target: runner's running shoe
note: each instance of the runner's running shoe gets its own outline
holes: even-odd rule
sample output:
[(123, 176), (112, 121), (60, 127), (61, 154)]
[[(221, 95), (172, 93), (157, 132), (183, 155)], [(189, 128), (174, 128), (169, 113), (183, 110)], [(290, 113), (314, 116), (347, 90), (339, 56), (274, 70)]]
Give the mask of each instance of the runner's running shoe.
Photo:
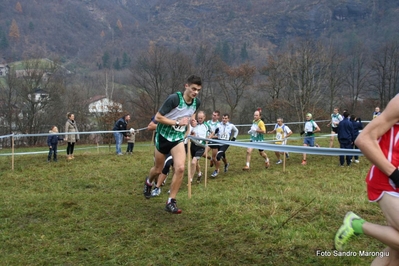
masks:
[(270, 163), (268, 158), (265, 162), (265, 167), (266, 169), (270, 167)]
[(227, 163), (224, 167), (224, 172), (227, 172), (228, 171), (229, 163)]
[(214, 170), (213, 174), (210, 176), (213, 178), (217, 177), (219, 172), (217, 171), (219, 170)]
[(203, 173), (198, 173), (197, 180), (198, 185), (201, 181), (202, 175), (202, 174)]
[(356, 235), (352, 226), (352, 221), (356, 219), (360, 219), (362, 218), (352, 212), (348, 212), (345, 216), (343, 220), (343, 223), (336, 233), (334, 241), (335, 245), (335, 247), (338, 251), (342, 251), (345, 247), (347, 243), (352, 236)]
[(151, 198), (151, 194), (152, 184), (151, 185), (147, 185), (149, 184), (148, 176), (145, 181), (143, 195), (144, 193), (145, 198), (149, 199)]
[(165, 210), (171, 213), (175, 214), (179, 214), (183, 211), (182, 210), (178, 208), (176, 204), (176, 200), (175, 199), (171, 199), (170, 203), (167, 203), (165, 207)]
[(160, 195), (161, 193), (161, 188), (157, 188), (157, 187), (151, 192), (151, 196), (153, 197), (156, 197)]

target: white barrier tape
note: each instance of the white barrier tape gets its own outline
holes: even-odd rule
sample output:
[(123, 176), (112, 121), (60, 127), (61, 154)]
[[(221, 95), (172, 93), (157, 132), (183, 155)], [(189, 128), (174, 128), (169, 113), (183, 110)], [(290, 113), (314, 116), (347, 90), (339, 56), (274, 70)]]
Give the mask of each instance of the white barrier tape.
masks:
[(197, 140), (201, 140), (210, 141), (224, 145), (236, 146), (239, 147), (259, 149), (273, 151), (282, 152), (286, 152), (301, 153), (322, 155), (337, 156), (341, 155), (354, 156), (361, 156), (363, 155), (359, 149), (345, 149), (331, 148), (311, 147), (284, 145), (269, 144), (262, 142), (252, 142), (246, 143), (238, 141), (228, 141), (216, 139), (208, 139), (200, 138), (192, 136), (188, 136), (188, 138)]
[[(270, 143), (281, 142), (287, 140), (298, 140), (303, 139), (307, 136), (300, 136), (298, 137), (289, 137), (282, 140), (278, 140), (274, 138), (270, 139), (268, 138), (263, 140), (265, 141), (262, 141), (266, 143)], [(320, 139), (333, 136), (337, 136), (337, 134), (324, 134), (326, 135), (321, 135), (317, 137), (316, 136), (313, 138), (317, 139)], [(238, 138), (236, 141), (246, 142), (251, 141), (250, 137), (249, 139), (242, 139), (238, 140)], [(223, 145), (225, 144), (220, 144)], [(217, 140), (216, 138), (215, 140)], [(216, 146), (216, 143), (215, 144)]]
[[(289, 122), (285, 123), (285, 122), (282, 124), (303, 124), (306, 122), (304, 121), (300, 122)], [(253, 125), (251, 124), (243, 124), (239, 125), (235, 124), (236, 127), (240, 127), (245, 126), (251, 127)], [(313, 121), (317, 123), (325, 122), (329, 122), (331, 120), (316, 120), (318, 121)], [(265, 123), (266, 126), (273, 126), (277, 124), (275, 123), (267, 123), (267, 124)]]
[[(48, 154), (48, 150), (46, 151), (29, 152), (7, 153), (0, 153), (0, 156), (10, 156), (14, 154), (15, 155), (24, 155), (43, 154)], [(104, 145), (100, 146), (81, 148), (74, 148), (74, 151), (81, 150), (85, 150), (101, 148), (109, 148), (109, 145), (104, 146)], [(153, 146), (150, 144), (135, 144), (135, 148), (137, 146)], [(67, 150), (65, 149), (57, 149), (57, 153), (59, 154), (59, 152), (64, 152)]]
[[(124, 132), (130, 132), (130, 130), (123, 130), (121, 131), (100, 131), (80, 132), (71, 132), (69, 133), (65, 132), (61, 132), (57, 133), (58, 135), (83, 134), (101, 134), (105, 133)], [(35, 134), (12, 134), (1, 136), (0, 135), (0, 139), (9, 137), (13, 136), (17, 138), (23, 137), (44, 136), (48, 136), (54, 133), (37, 133)], [(242, 124), (240, 125), (236, 125), (234, 126), (240, 127), (247, 126), (251, 128), (252, 124)], [(286, 124), (300, 124), (305, 122), (286, 122), (288, 123), (283, 123)], [(145, 130), (148, 128), (146, 127), (138, 129), (134, 130), (136, 131), (140, 131)], [(328, 122), (331, 120), (317, 120), (315, 122)], [(268, 123), (264, 125), (271, 126), (276, 125), (276, 123)], [(328, 136), (337, 135), (335, 134), (327, 134), (329, 135), (325, 135), (315, 138), (320, 138), (324, 136)], [(371, 122), (369, 121), (362, 121), (365, 123)], [(302, 137), (300, 137), (296, 139), (300, 139)], [(296, 138), (291, 138), (294, 139)]]
[(0, 139), (5, 138), (11, 137), (15, 134), (10, 134), (8, 135), (0, 136)]
[[(13, 134), (5, 136), (0, 136), (3, 137), (8, 137), (13, 136), (16, 138), (24, 137), (41, 136), (47, 136), (55, 134), (56, 135), (69, 135), (76, 134), (80, 135), (87, 134), (93, 134), (110, 133), (119, 132), (121, 133), (126, 132), (130, 132), (130, 130), (123, 130), (119, 131), (99, 131), (81, 132), (67, 132), (49, 133), (45, 133), (27, 134)], [(145, 128), (137, 129), (134, 131), (139, 131), (146, 130), (147, 128), (146, 126)]]

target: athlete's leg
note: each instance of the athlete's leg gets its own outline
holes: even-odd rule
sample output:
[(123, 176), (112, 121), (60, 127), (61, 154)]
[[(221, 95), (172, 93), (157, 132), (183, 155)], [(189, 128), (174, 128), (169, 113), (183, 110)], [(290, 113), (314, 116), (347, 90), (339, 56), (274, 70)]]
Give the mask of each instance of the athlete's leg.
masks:
[(278, 162), (280, 159), (280, 152), (277, 152), (276, 150), (275, 154), (277, 158)]
[(246, 166), (248, 166), (249, 168), (251, 159), (251, 154), (253, 150), (253, 148), (247, 148), (246, 155)]
[(332, 148), (334, 144), (335, 132), (333, 131), (331, 131), (331, 134), (329, 147)]
[(264, 161), (268, 161), (268, 157), (265, 151), (259, 151), (260, 156), (261, 156), (266, 160)]
[(173, 158), (174, 166), (174, 172), (171, 184), (170, 194), (170, 198), (175, 199), (176, 199), (176, 197), (182, 182), (185, 168), (186, 152), (185, 154), (184, 144), (185, 143), (181, 142), (180, 143), (173, 147), (171, 151), (171, 154)]
[(194, 156), (192, 159), (191, 164), (189, 177), (191, 182), (192, 182), (194, 176), (197, 169), (198, 161), (198, 159)]
[(382, 197), (378, 202), (381, 209), (387, 221), (388, 226), (379, 225), (367, 222), (364, 223), (362, 229), (363, 227), (364, 234), (368, 235), (380, 241), (388, 246), (384, 251), (389, 252), (389, 256), (380, 257), (376, 257), (371, 265), (399, 265), (399, 198), (390, 195), (386, 193)]
[(366, 221), (363, 225), (363, 230), (365, 234), (377, 239), (383, 243), (396, 250), (399, 251), (399, 198), (390, 195), (385, 192), (382, 198), (378, 202), (381, 209), (387, 221), (388, 226), (384, 226), (370, 223)]
[(154, 155), (154, 166), (150, 169), (149, 176), (148, 175), (150, 183), (152, 182), (158, 177), (162, 170), (164, 166), (165, 159), (165, 155), (161, 153), (156, 149), (155, 148)]

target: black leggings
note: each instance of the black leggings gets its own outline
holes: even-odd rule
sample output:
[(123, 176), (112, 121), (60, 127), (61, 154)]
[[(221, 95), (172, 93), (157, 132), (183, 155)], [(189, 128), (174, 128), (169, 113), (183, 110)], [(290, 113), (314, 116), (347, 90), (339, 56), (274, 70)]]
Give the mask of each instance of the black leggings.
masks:
[(72, 155), (74, 150), (74, 145), (75, 145), (74, 141), (72, 144), (72, 142), (68, 142), (67, 149), (67, 155)]

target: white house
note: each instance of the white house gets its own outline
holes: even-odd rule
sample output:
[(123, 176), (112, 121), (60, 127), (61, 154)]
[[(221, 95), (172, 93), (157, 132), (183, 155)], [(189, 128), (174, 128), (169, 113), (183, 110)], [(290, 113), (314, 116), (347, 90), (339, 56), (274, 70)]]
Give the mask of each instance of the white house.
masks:
[(35, 89), (33, 93), (28, 95), (29, 99), (35, 102), (40, 102), (38, 103), (49, 100), (49, 94), (48, 92), (44, 90), (39, 87)]
[(6, 64), (0, 64), (0, 77), (2, 76), (6, 76), (8, 74), (10, 67)]
[(122, 104), (113, 101), (104, 95), (98, 95), (92, 97), (87, 101), (90, 114), (91, 113), (105, 113), (109, 112), (109, 107), (111, 106), (115, 106), (118, 110), (118, 112), (122, 112)]

